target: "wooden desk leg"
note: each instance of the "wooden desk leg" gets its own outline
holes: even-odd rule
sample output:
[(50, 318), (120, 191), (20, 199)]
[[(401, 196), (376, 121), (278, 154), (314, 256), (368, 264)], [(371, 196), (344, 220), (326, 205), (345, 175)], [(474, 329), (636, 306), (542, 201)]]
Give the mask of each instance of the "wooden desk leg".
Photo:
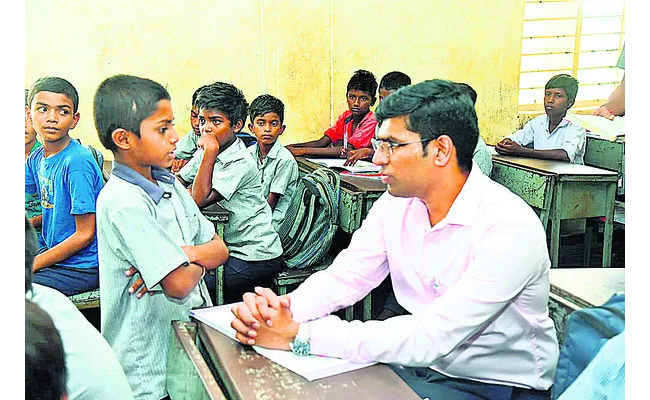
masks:
[(551, 224), (550, 251), (551, 267), (557, 267), (559, 264), (559, 254), (560, 232), (561, 223), (560, 218), (562, 210), (561, 209), (560, 199), (562, 198), (562, 189), (563, 184), (558, 182), (554, 191), (551, 214)]
[(617, 183), (611, 183), (608, 188), (606, 211), (607, 212), (605, 222), (603, 237), (603, 246), (602, 267), (611, 267), (612, 246), (613, 230), (614, 220), (613, 222), (614, 214), (614, 208), (615, 196), (617, 188)]

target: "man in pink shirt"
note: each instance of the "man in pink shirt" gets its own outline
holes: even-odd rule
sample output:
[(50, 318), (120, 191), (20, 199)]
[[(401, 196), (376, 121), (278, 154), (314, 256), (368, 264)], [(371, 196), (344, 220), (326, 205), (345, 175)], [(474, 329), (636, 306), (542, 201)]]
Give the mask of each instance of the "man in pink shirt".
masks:
[(374, 105), (376, 100), (377, 84), (376, 78), (371, 72), (364, 70), (357, 70), (348, 82), (346, 94), (347, 104), (349, 109), (339, 116), (334, 126), (328, 128), (320, 139), (302, 143), (293, 144), (285, 147), (295, 156), (312, 156), (337, 158), (341, 157), (346, 158), (347, 150), (359, 149), (369, 147), (375, 132), (377, 124), (370, 107)]
[[(373, 162), (382, 166), (382, 180), (389, 190), (377, 200), (360, 229), (353, 235), (349, 248), (342, 251), (329, 268), (313, 275), (291, 294), (278, 297), (270, 289), (256, 288), (256, 293), (245, 293), (243, 303), (233, 306), (234, 319), (232, 325), (242, 343), (293, 351), (298, 354), (313, 354), (343, 358), (358, 362), (375, 361), (389, 364), (419, 395), (433, 399), (548, 399), (558, 357), (558, 345), (554, 325), (548, 314), (549, 276), (550, 263), (543, 226), (533, 210), (521, 199), (483, 174), (471, 158), (479, 136), (476, 114), (469, 96), (451, 81), (431, 80), (402, 89), (382, 101), (376, 113), (380, 127), (373, 143), (375, 150)], [(361, 300), (389, 274), (397, 301), (411, 314), (397, 316), (384, 321), (348, 322), (329, 314)]]

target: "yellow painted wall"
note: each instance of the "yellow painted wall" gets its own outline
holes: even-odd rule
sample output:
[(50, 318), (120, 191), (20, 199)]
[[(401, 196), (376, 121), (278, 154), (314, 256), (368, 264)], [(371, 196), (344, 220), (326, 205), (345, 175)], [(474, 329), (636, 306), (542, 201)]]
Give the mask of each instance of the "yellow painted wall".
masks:
[(166, 86), (171, 94), (179, 135), (189, 131), (189, 105), (193, 91), (201, 85), (218, 80), (233, 83), (243, 91), (249, 102), (261, 93), (270, 93), (283, 100), (286, 108), (284, 144), (317, 138), (345, 108), (345, 87), (353, 71), (360, 68), (372, 71), (380, 79), (387, 71), (400, 70), (410, 75), (414, 82), (435, 78), (468, 82), (478, 93), (477, 107), (482, 137), (491, 144), (517, 128), (517, 92), (523, 6), (523, 0), (412, 0), (391, 0), (352, 2), (341, 0), (296, 0), (182, 1), (72, 0), (65, 2), (31, 0), (25, 3), (26, 29), (25, 35), (26, 57), (25, 84), (27, 88), (40, 76), (53, 75), (67, 78), (79, 90), (81, 121), (71, 135), (104, 151), (97, 138), (92, 118), (92, 98), (99, 83), (113, 74), (124, 73), (151, 78)]

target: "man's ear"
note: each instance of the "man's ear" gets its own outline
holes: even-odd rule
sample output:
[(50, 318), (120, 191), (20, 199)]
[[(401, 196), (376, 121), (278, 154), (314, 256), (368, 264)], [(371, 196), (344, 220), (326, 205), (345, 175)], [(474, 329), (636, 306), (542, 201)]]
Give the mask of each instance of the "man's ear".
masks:
[(123, 150), (129, 150), (131, 146), (130, 137), (131, 133), (123, 128), (117, 128), (112, 132), (111, 137), (118, 149)]
[(451, 138), (447, 135), (442, 135), (432, 141), (428, 145), (428, 150), (430, 153), (432, 149), (436, 151), (435, 155), (429, 153), (429, 157), (433, 157), (433, 161), (435, 165), (439, 167), (443, 167), (447, 165), (451, 159), (454, 152), (455, 147)]
[(73, 119), (73, 120), (69, 129), (71, 130), (75, 128), (80, 118), (80, 114), (78, 112), (74, 114)]

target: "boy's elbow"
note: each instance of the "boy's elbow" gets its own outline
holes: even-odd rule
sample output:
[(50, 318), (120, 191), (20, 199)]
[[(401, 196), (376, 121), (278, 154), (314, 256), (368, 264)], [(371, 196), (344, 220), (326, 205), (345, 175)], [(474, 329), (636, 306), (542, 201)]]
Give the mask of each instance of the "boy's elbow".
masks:
[(181, 300), (188, 296), (192, 292), (193, 286), (186, 285), (180, 280), (171, 280), (168, 282), (163, 282), (162, 286), (165, 294), (169, 297), (176, 299)]

